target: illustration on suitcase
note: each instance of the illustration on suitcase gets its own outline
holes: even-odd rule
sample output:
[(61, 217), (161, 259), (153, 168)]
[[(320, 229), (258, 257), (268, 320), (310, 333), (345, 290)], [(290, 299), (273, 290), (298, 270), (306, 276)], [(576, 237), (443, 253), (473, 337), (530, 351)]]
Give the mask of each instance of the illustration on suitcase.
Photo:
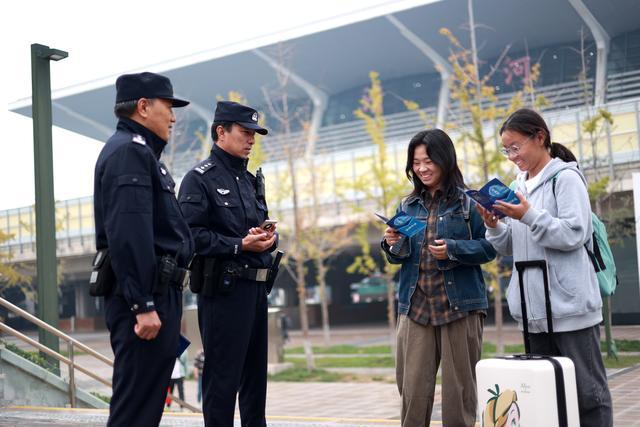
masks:
[(517, 393), (513, 390), (507, 389), (501, 392), (498, 384), (495, 384), (495, 390), (486, 389), (491, 395), (483, 412), (482, 423), (482, 427), (520, 427), (520, 409), (517, 402)]

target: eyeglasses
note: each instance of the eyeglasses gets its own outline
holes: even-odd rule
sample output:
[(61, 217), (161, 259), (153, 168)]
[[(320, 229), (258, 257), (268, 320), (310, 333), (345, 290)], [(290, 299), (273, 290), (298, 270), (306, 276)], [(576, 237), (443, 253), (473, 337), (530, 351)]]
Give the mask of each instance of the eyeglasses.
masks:
[(498, 151), (507, 158), (511, 155), (518, 155), (520, 150), (522, 149), (520, 148), (534, 136), (532, 135), (528, 136), (523, 142), (518, 145), (514, 144), (507, 148), (502, 148)]

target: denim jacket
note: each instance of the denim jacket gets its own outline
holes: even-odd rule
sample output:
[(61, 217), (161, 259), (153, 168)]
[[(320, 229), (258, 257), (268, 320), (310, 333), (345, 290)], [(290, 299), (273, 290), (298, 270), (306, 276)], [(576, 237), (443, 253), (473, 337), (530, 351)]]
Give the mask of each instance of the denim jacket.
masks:
[[(479, 265), (495, 259), (496, 252), (485, 238), (485, 227), (483, 221), (475, 207), (475, 203), (460, 191), (457, 200), (439, 204), (437, 227), (437, 233), (447, 244), (449, 259), (437, 261), (438, 269), (444, 272), (445, 289), (452, 310), (468, 311), (488, 308), (488, 303), (482, 271)], [(400, 277), (398, 288), (398, 314), (408, 314), (411, 298), (416, 288), (419, 274), (420, 256), (425, 234), (418, 233), (405, 241), (398, 255), (391, 254), (389, 247), (383, 239), (382, 246), (390, 263), (401, 264)], [(403, 210), (408, 214), (425, 221), (430, 214), (420, 196), (411, 196), (402, 202), (397, 211)]]

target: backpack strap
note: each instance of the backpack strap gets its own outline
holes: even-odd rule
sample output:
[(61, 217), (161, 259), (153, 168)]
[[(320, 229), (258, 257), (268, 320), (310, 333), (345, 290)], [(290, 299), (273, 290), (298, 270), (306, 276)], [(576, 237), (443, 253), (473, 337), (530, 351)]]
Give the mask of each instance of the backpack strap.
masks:
[[(584, 245), (584, 247), (590, 259), (596, 273), (597, 273), (606, 269), (606, 266), (602, 257), (600, 249), (597, 242), (595, 231), (592, 234), (592, 240), (594, 249), (593, 253), (588, 247), (586, 242)], [(558, 171), (552, 178), (552, 192), (554, 197), (557, 201), (556, 193), (555, 189), (558, 176), (561, 171)]]
[(598, 272), (606, 270), (606, 265), (603, 258), (597, 241), (595, 231), (592, 236), (593, 240), (593, 245), (594, 249), (593, 253), (589, 252), (590, 257), (592, 257), (592, 262), (594, 265), (595, 271)]

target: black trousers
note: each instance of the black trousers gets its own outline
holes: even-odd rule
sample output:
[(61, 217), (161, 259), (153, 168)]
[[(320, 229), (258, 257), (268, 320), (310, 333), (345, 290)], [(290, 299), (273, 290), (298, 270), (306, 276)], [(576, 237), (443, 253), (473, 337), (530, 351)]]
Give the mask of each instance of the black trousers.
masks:
[(530, 334), (531, 353), (538, 354), (569, 357), (573, 362), (575, 367), (580, 423), (581, 427), (613, 427), (613, 417), (612, 400), (607, 381), (606, 372), (600, 350), (600, 335), (599, 324), (595, 326), (580, 330), (567, 332), (555, 332), (549, 340), (549, 334), (545, 333)]
[(111, 344), (114, 354), (113, 386), (108, 427), (158, 426), (162, 416), (167, 390), (177, 353), (180, 321), (182, 312), (182, 294), (177, 289), (170, 287), (167, 294), (154, 297), (155, 306), (162, 325), (156, 338), (152, 340), (142, 340), (134, 333), (135, 317), (131, 312), (124, 298), (118, 295), (112, 295), (105, 298), (105, 316), (110, 335)]
[(243, 427), (266, 427), (265, 412), (267, 379), (267, 301), (264, 283), (239, 279), (230, 295), (209, 297), (198, 296), (198, 313), (199, 323), (205, 355), (202, 375), (204, 420), (207, 427), (233, 427), (236, 397), (238, 393), (241, 421)]

